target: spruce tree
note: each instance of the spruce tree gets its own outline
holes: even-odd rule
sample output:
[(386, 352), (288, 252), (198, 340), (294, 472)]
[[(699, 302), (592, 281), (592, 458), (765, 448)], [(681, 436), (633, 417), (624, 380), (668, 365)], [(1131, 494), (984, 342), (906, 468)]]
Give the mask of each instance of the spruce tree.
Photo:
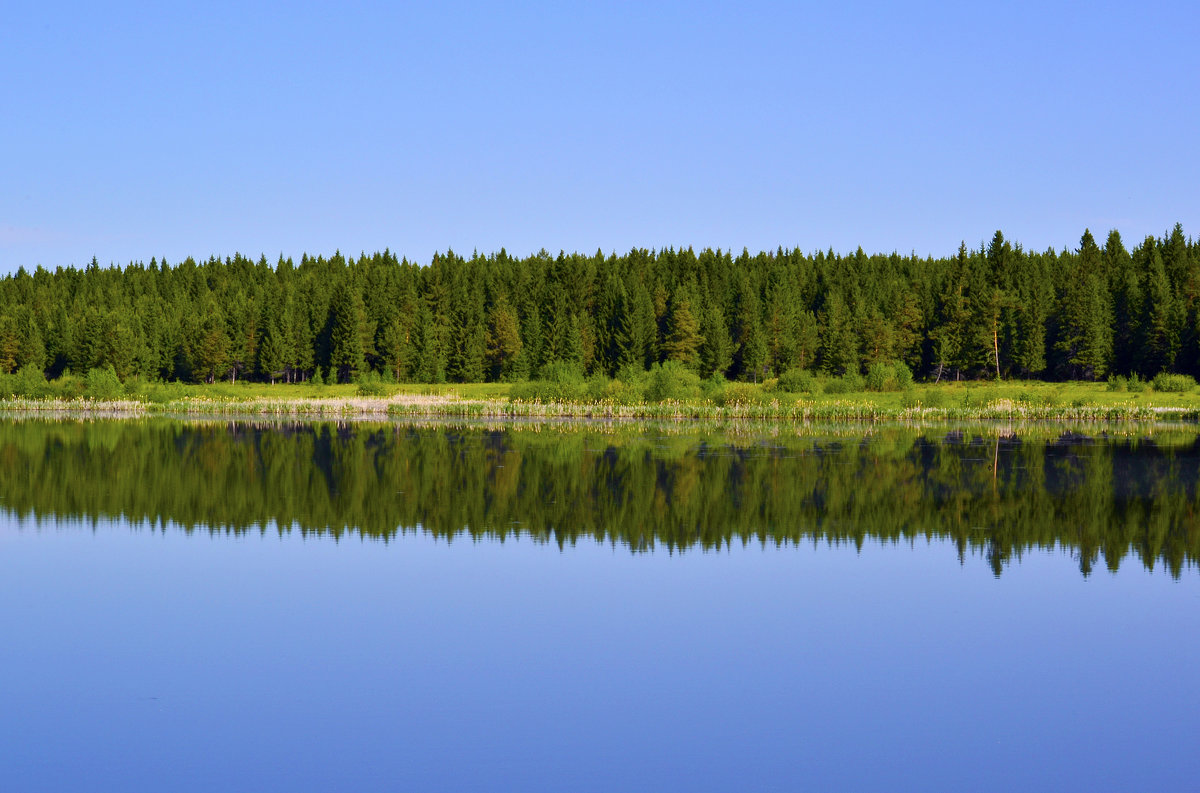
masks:
[(664, 354), (667, 360), (679, 361), (689, 368), (697, 368), (700, 362), (699, 357), (700, 348), (703, 342), (703, 337), (700, 331), (700, 323), (691, 307), (691, 298), (685, 293), (679, 293), (672, 300), (669, 314), (667, 338), (664, 342)]
[(522, 349), (519, 321), (516, 311), (508, 303), (502, 296), (490, 313), (488, 328), (487, 355), (492, 380), (506, 380), (512, 378), (514, 365)]
[(1095, 379), (1103, 377), (1111, 364), (1112, 350), (1112, 314), (1107, 287), (1108, 280), (1100, 250), (1090, 232), (1085, 230), (1079, 250), (1065, 284), (1061, 300), (1060, 317), (1060, 335), (1055, 347), (1060, 356), (1060, 366), (1064, 375), (1079, 379)]
[(365, 310), (361, 297), (349, 283), (343, 281), (335, 289), (331, 305), (331, 351), (330, 355), (331, 377), (341, 382), (349, 382), (365, 368), (365, 362), (361, 328), (365, 321)]

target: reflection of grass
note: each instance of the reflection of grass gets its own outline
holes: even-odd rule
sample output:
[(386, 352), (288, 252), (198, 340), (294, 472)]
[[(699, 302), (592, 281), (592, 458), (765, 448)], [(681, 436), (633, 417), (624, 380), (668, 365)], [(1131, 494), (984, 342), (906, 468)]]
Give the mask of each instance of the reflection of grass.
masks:
[(14, 410), (126, 413), (152, 412), (194, 415), (369, 416), (496, 418), (609, 418), (624, 419), (790, 421), (796, 422), (905, 420), (910, 421), (978, 420), (1023, 421), (1069, 420), (1116, 421), (1200, 418), (1200, 396), (1193, 391), (1176, 392), (1115, 390), (1103, 383), (1053, 383), (1024, 381), (918, 384), (900, 391), (796, 394), (775, 390), (773, 381), (767, 385), (730, 383), (685, 399), (654, 402), (631, 399), (591, 398), (585, 388), (556, 400), (510, 399), (513, 385), (501, 383), (383, 385), (381, 396), (360, 396), (356, 385), (221, 383), (211, 385), (139, 384), (122, 402), (95, 402), (82, 399), (61, 400), (11, 399), (0, 402), (0, 408)]

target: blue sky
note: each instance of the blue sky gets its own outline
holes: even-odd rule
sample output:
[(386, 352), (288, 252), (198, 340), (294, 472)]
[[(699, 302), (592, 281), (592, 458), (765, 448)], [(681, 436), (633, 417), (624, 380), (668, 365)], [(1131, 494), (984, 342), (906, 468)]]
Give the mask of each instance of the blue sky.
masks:
[(1182, 222), (1189, 236), (1200, 232), (1200, 50), (1193, 39), (1200, 13), (1187, 3), (870, 4), (734, 3), (453, 3), (397, 4), (23, 4), (7, 7), (0, 32), (0, 273), (27, 267), (233, 254), (266, 255), (392, 250), (424, 263), (435, 250), (588, 251), (670, 246), (828, 249), (951, 254), (961, 240), (976, 246), (999, 228), (1028, 248), (1075, 246), (1085, 226), (1101, 235), (1116, 226), (1130, 244)]

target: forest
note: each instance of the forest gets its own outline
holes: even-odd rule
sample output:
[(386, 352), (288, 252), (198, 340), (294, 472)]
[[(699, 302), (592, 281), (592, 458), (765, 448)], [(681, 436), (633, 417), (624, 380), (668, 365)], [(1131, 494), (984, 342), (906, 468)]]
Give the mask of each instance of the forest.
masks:
[(547, 253), (525, 256), (437, 253), (427, 265), (382, 253), (254, 260), (241, 255), (197, 261), (133, 263), (123, 266), (21, 270), (0, 280), (0, 373), (37, 369), (50, 378), (110, 367), (121, 380), (294, 382), (314, 379), (348, 382), (373, 371), (391, 382), (526, 381), (556, 369), (614, 377), (674, 360), (703, 376), (757, 382), (796, 369), (837, 375), (865, 371), (874, 363), (903, 363), (921, 380), (999, 378), (1097, 381), (1111, 375), (1200, 374), (1200, 247), (1178, 225), (1129, 249), (1115, 229), (1101, 244), (1086, 230), (1076, 250), (1029, 252), (999, 232), (975, 250), (962, 243), (953, 257), (779, 250), (754, 254), (705, 249), (632, 250), (624, 255)]

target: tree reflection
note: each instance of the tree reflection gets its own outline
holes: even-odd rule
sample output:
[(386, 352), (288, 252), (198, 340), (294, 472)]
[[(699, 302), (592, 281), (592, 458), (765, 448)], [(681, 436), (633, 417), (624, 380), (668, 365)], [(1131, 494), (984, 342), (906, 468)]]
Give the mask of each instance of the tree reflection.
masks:
[(1162, 443), (1148, 439), (1090, 437), (1074, 433), (1037, 437), (991, 431), (859, 431), (858, 436), (738, 435), (605, 426), (472, 428), (448, 426), (143, 422), (59, 422), (34, 420), (0, 423), (0, 504), (10, 515), (65, 518), (110, 518), (214, 532), (271, 531), (389, 539), (416, 529), (443, 538), (506, 538), (524, 536), (564, 546), (586, 538), (638, 551), (724, 548), (732, 544), (761, 544), (950, 541), (963, 559), (976, 554), (997, 574), (1031, 549), (1063, 549), (1073, 554), (1085, 576), (1099, 563), (1114, 571), (1128, 555), (1179, 576), (1200, 554), (1197, 481), (1200, 476), (1200, 443), (1193, 434)]

